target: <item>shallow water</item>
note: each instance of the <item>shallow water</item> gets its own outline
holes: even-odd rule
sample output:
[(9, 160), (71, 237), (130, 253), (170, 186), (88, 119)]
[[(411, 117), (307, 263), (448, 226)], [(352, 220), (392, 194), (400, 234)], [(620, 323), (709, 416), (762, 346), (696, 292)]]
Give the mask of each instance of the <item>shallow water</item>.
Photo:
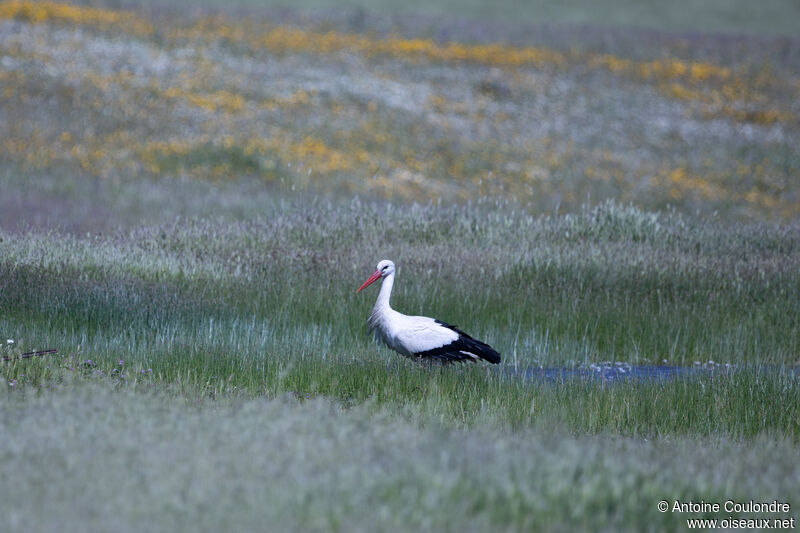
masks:
[(700, 363), (690, 366), (652, 365), (634, 365), (622, 362), (605, 362), (575, 367), (531, 367), (511, 372), (526, 379), (537, 380), (563, 381), (571, 379), (595, 379), (608, 382), (633, 379), (667, 380), (679, 377), (721, 375), (727, 375), (740, 370), (737, 366), (728, 364), (708, 363)]

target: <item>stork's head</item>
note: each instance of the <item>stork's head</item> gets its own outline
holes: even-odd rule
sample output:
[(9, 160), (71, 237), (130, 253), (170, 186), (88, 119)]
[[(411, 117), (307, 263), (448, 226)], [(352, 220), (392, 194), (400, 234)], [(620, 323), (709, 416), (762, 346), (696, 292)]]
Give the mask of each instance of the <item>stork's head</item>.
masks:
[(395, 272), (395, 266), (393, 262), (389, 260), (381, 260), (377, 265), (377, 270), (358, 288), (356, 292), (359, 292), (371, 284), (379, 279), (383, 278)]

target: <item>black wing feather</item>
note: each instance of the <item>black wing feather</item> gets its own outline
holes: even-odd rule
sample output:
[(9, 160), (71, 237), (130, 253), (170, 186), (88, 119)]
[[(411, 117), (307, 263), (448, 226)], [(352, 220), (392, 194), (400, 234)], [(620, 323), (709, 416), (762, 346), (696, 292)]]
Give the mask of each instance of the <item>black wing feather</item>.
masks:
[(413, 354), (415, 357), (438, 360), (445, 363), (468, 360), (474, 363), (479, 358), (493, 364), (498, 364), (501, 360), (500, 354), (489, 345), (472, 337), (455, 326), (446, 323), (439, 320), (435, 320), (436, 323), (453, 331), (458, 334), (458, 338), (452, 342), (446, 345), (437, 348)]

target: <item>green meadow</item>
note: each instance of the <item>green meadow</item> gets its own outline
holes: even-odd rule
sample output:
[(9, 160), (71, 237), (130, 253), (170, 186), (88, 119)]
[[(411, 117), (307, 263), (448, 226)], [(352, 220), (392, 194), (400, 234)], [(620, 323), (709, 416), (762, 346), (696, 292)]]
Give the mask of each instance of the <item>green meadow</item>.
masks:
[[(533, 217), (494, 205), (481, 208), (400, 206), (383, 203), (262, 200), (261, 214), (245, 220), (191, 217), (150, 226), (84, 235), (34, 231), (3, 233), (1, 330), (16, 341), (4, 354), (55, 347), (60, 354), (5, 363), (2, 421), (5, 443), (2, 463), (10, 525), (25, 530), (30, 523), (46, 531), (67, 518), (74, 530), (101, 529), (118, 520), (131, 529), (252, 529), (267, 518), (280, 530), (508, 530), (589, 528), (658, 529), (677, 527), (679, 516), (661, 515), (654, 506), (661, 498), (787, 498), (796, 492), (796, 448), (800, 430), (800, 382), (797, 375), (799, 278), (798, 232), (764, 225), (726, 225), (610, 204), (559, 217)], [(407, 313), (427, 313), (459, 324), (492, 343), (504, 356), (505, 371), (474, 365), (430, 367), (407, 361), (370, 340), (364, 323), (376, 291), (354, 294), (376, 257), (397, 257), (399, 270), (394, 306)], [(527, 380), (519, 372), (530, 367), (585, 366), (603, 361), (694, 366), (702, 362), (709, 373), (661, 381)], [(219, 194), (226, 196), (246, 184), (227, 184)], [(46, 513), (33, 513), (43, 501), (53, 502)]]
[[(388, 21), (367, 10), (363, 31), (314, 4), (310, 15), (289, 12), (259, 26), (242, 13), (262, 13), (251, 5), (186, 14), (144, 2), (131, 11), (51, 3), (0, 3), (0, 89), (13, 105), (0, 106), (0, 411), (0, 529), (6, 531), (658, 531), (687, 529), (687, 518), (795, 518), (800, 504), (800, 202), (798, 192), (797, 40), (772, 36), (753, 21), (740, 64), (728, 55), (719, 36), (664, 45), (676, 58), (643, 57), (665, 33), (649, 34), (650, 19), (633, 17), (639, 33), (615, 29), (607, 49), (569, 53), (551, 28), (534, 39), (556, 39), (552, 49), (445, 44), (384, 36)], [(499, 350), (502, 365), (424, 365), (405, 359), (369, 338), (366, 322), (378, 288), (354, 292), (384, 257), (398, 264), (392, 307), (452, 322)], [(691, 367), (693, 371), (667, 379), (543, 378), (540, 369), (586, 369), (609, 364)], [(659, 501), (728, 502), (788, 502), (791, 512), (659, 512)], [(637, 34), (653, 37), (644, 50), (619, 55)], [(596, 24), (626, 25), (624, 5)], [(483, 12), (467, 2), (468, 33)], [(59, 353), (21, 359), (25, 353), (47, 348)], [(413, 17), (395, 12), (394, 32)], [(700, 17), (692, 31), (718, 29)], [(769, 69), (759, 62), (784, 45)]]

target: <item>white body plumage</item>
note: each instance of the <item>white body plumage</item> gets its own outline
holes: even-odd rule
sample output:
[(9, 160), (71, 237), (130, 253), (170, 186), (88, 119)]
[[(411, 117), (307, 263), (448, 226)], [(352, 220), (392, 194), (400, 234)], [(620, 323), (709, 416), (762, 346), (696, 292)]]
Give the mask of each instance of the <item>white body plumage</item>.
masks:
[(471, 337), (456, 327), (429, 317), (403, 315), (390, 307), (390, 298), (395, 276), (395, 264), (388, 260), (384, 260), (377, 264), (377, 271), (359, 288), (358, 292), (379, 279), (383, 279), (381, 290), (368, 320), (370, 330), (390, 348), (407, 357), (421, 359), (432, 359), (448, 362), (468, 360), (475, 361), (482, 359), (492, 363), (500, 363), (500, 354), (486, 344)]

